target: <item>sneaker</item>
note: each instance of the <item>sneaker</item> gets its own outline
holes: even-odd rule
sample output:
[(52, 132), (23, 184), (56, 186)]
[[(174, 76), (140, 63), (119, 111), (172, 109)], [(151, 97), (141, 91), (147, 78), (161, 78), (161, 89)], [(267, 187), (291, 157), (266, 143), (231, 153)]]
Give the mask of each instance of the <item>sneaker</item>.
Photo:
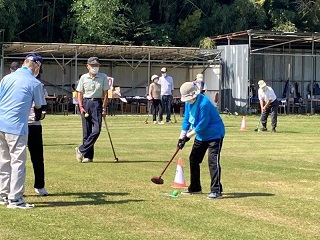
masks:
[(157, 124), (157, 121), (153, 121), (153, 124)]
[(76, 153), (76, 157), (77, 161), (81, 163), (83, 159), (83, 156), (81, 152), (80, 152), (78, 147), (75, 148)]
[(165, 124), (163, 123), (165, 122), (161, 121), (157, 124)]
[(84, 158), (82, 161), (82, 163), (86, 163), (93, 162), (93, 160), (89, 158)]
[(260, 131), (265, 132), (267, 131), (267, 128), (264, 128), (264, 127), (260, 129)]
[(48, 194), (45, 188), (39, 188), (41, 189), (34, 188), (35, 192), (37, 193), (41, 196), (48, 196)]
[(0, 205), (8, 205), (8, 201), (7, 197), (0, 197)]
[(21, 197), (20, 199), (15, 201), (11, 200), (9, 200), (9, 202), (7, 206), (7, 208), (16, 209), (27, 209), (34, 208), (35, 205), (34, 204), (26, 203)]
[(181, 194), (186, 195), (201, 194), (202, 194), (202, 191), (196, 191), (192, 192), (187, 189), (187, 190), (182, 191)]
[(274, 127), (271, 131), (271, 133), (276, 133), (276, 129)]
[(221, 193), (211, 192), (207, 197), (207, 199), (217, 199), (222, 198), (222, 194)]

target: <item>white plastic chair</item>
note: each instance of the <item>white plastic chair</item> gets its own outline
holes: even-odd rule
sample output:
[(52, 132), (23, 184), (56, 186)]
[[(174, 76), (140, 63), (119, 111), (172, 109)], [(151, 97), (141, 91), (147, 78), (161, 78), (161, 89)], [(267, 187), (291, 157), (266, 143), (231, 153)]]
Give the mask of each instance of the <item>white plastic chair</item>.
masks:
[[(278, 107), (278, 112), (280, 113), (284, 112), (282, 113), (286, 114), (287, 102), (287, 100), (286, 99), (282, 99), (281, 102), (281, 103)], [(284, 111), (281, 110), (282, 108), (283, 110)]]

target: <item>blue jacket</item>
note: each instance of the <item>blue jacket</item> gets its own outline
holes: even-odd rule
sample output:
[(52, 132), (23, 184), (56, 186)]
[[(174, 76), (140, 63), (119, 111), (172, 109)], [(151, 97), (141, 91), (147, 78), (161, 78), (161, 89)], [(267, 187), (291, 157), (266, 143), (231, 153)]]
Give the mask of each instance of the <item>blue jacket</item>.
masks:
[(200, 141), (205, 141), (222, 138), (225, 134), (225, 129), (224, 124), (221, 118), (217, 109), (210, 100), (209, 98), (202, 94), (199, 94), (196, 99), (196, 100), (192, 105), (185, 101), (185, 105), (184, 118), (182, 124), (182, 130), (187, 131), (191, 128), (196, 132), (196, 139)]

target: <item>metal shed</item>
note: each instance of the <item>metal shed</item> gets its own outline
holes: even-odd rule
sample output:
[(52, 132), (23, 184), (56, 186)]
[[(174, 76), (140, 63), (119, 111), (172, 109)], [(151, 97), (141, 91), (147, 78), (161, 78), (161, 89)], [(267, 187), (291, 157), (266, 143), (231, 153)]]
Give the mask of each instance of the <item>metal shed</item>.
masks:
[(320, 89), (318, 83), (320, 79), (319, 43), (320, 39), (320, 33), (296, 32), (292, 33), (288, 32), (253, 30), (248, 30), (212, 37), (216, 44), (217, 48), (223, 51), (222, 56), (223, 71), (221, 93), (221, 102), (222, 108), (226, 107), (233, 111), (239, 111), (243, 113), (248, 113), (255, 112), (257, 100), (257, 83), (260, 79), (264, 79), (274, 90), (279, 100), (285, 99), (289, 112), (296, 111), (300, 113), (307, 112), (313, 113), (320, 110)]

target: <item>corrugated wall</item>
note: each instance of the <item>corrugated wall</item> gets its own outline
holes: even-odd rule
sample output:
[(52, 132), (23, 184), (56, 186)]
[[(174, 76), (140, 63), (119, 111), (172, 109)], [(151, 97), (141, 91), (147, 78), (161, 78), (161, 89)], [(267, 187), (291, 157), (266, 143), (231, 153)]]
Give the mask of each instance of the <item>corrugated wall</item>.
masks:
[(221, 110), (224, 110), (224, 108), (228, 108), (230, 112), (246, 113), (248, 105), (248, 45), (230, 45), (226, 46), (218, 46), (218, 50), (222, 50), (221, 56), (222, 60), (222, 71), (221, 94)]

